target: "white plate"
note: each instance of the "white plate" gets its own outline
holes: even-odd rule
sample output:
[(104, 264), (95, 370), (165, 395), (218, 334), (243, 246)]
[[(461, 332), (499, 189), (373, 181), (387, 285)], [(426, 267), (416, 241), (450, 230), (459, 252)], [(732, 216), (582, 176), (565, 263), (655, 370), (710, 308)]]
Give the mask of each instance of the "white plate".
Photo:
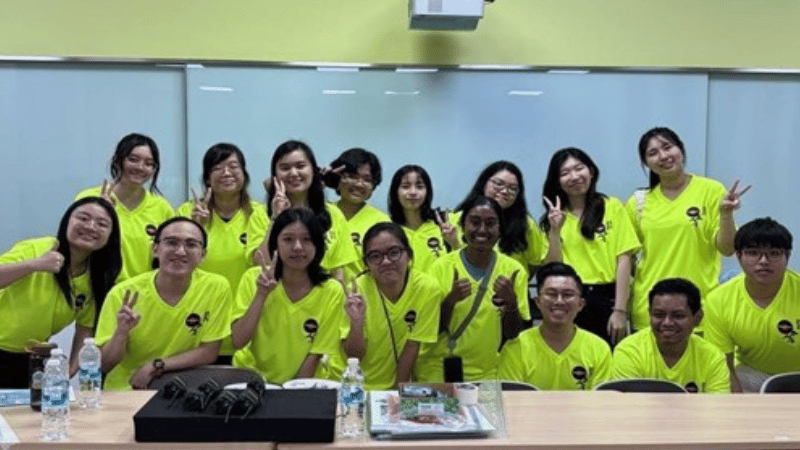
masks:
[[(230, 384), (225, 386), (224, 389), (229, 389), (242, 390), (246, 388), (247, 387), (247, 383), (233, 383), (235, 384)], [(265, 383), (265, 388), (269, 390), (270, 389), (282, 389), (282, 387), (278, 385), (273, 384)]]
[(335, 381), (322, 379), (304, 378), (287, 381), (283, 386), (286, 389), (337, 389), (340, 387), (340, 383)]

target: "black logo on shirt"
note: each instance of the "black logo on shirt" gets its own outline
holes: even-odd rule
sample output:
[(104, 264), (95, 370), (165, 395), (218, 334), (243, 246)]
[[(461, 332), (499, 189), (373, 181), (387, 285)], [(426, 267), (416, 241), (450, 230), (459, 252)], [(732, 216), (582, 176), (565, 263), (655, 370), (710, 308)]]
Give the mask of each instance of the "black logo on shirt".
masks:
[(697, 227), (699, 222), (702, 220), (701, 212), (699, 208), (694, 206), (687, 209), (686, 214), (690, 219), (693, 223), (695, 227)]
[(318, 330), (318, 323), (314, 318), (309, 318), (304, 322), (303, 327), (304, 331), (306, 332), (306, 336), (309, 342), (313, 342), (315, 338), (316, 334)]
[(595, 231), (595, 235), (598, 236), (605, 242), (608, 234), (608, 230), (609, 227), (610, 229), (610, 223), (608, 228), (604, 224), (600, 223), (596, 228)]
[(778, 330), (783, 336), (786, 341), (791, 344), (795, 343), (794, 337), (798, 334), (795, 330), (793, 325), (791, 321), (785, 319), (778, 321), (777, 328)]
[(351, 232), (351, 238), (354, 244), (355, 245), (359, 247), (361, 246), (360, 235), (359, 233), (355, 232)]
[(148, 236), (153, 237), (155, 236), (157, 229), (157, 227), (156, 226), (152, 224), (149, 224), (145, 226), (145, 231)]
[(241, 244), (246, 245), (247, 243), (247, 232), (243, 233), (239, 236), (239, 240)]
[(684, 386), (684, 387), (688, 393), (697, 393), (699, 392), (699, 388), (697, 384), (695, 382), (691, 381)]
[(586, 384), (588, 380), (588, 373), (587, 369), (581, 366), (577, 366), (572, 369), (572, 377), (575, 379), (577, 387), (578, 385), (581, 390), (586, 390)]
[(440, 256), (441, 246), (440, 240), (436, 237), (432, 237), (428, 239), (427, 244), (429, 248), (432, 252), (437, 258)]
[(414, 310), (410, 310), (404, 315), (404, 320), (408, 326), (409, 332), (412, 331), (416, 323), (417, 315), (416, 311)]
[(85, 304), (87, 297), (86, 295), (81, 293), (76, 296), (74, 300), (74, 305), (76, 310), (81, 310)]
[(207, 321), (209, 317), (209, 313), (207, 310), (202, 317), (198, 314), (193, 312), (186, 317), (185, 322), (186, 326), (188, 327), (191, 334), (196, 335), (198, 330), (198, 329), (202, 327), (203, 323)]

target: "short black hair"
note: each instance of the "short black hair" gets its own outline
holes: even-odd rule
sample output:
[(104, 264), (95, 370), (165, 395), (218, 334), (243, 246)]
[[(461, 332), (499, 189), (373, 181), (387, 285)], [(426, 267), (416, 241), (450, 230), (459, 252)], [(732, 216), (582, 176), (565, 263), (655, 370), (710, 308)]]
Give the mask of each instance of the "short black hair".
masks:
[[(373, 190), (382, 182), (382, 168), (378, 157), (373, 153), (362, 148), (355, 147), (345, 151), (330, 164), (331, 169), (335, 169), (344, 165), (344, 173), (357, 174), (359, 167), (365, 164), (369, 166), (373, 183), (372, 184)], [(330, 187), (338, 190), (338, 185), (341, 176), (329, 171), (329, 176), (326, 177), (324, 181)]]
[(770, 248), (783, 249), (789, 251), (792, 249), (792, 242), (793, 238), (788, 229), (776, 221), (769, 217), (755, 219), (742, 226), (736, 233), (734, 240), (734, 249), (739, 252), (746, 248), (766, 247)]
[(686, 296), (688, 306), (694, 315), (701, 309), (701, 295), (697, 286), (690, 281), (682, 278), (667, 278), (656, 283), (650, 291), (648, 296), (649, 300), (649, 307), (652, 311), (653, 300), (656, 295), (669, 294), (682, 294)]
[(581, 278), (572, 266), (559, 262), (550, 262), (541, 267), (536, 273), (537, 293), (540, 293), (544, 283), (548, 277), (561, 276), (570, 277), (574, 279), (580, 291), (581, 296), (584, 297), (585, 293), (585, 288)]

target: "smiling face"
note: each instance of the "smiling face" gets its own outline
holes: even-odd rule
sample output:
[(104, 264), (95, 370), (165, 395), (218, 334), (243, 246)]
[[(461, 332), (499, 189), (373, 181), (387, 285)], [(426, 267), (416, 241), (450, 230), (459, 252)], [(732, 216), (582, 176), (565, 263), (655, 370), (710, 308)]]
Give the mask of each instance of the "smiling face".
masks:
[(549, 324), (556, 325), (571, 324), (579, 312), (583, 309), (585, 302), (581, 294), (580, 287), (574, 278), (570, 276), (555, 275), (545, 278), (537, 296), (534, 301), (542, 313), (543, 321)]
[(309, 231), (307, 227), (300, 221), (296, 221), (291, 223), (281, 230), (277, 238), (277, 247), (278, 255), (282, 262), (284, 270), (291, 270), (304, 271), (308, 266), (314, 257), (316, 250)]
[(379, 286), (390, 286), (395, 284), (404, 280), (408, 269), (409, 259), (409, 255), (402, 243), (396, 236), (389, 232), (383, 231), (372, 237), (369, 241), (365, 243), (364, 253), (368, 268), (370, 272), (376, 280)]
[(590, 188), (593, 175), (589, 167), (574, 157), (570, 156), (562, 164), (559, 171), (559, 182), (562, 189), (567, 195), (572, 197), (585, 196)]
[(68, 222), (66, 235), (71, 248), (90, 252), (98, 250), (104, 247), (107, 243), (112, 231), (113, 223), (112, 219), (106, 210), (98, 204), (94, 203), (86, 203), (76, 208), (71, 214)]
[(402, 178), (399, 186), (397, 192), (399, 202), (403, 209), (407, 211), (411, 211), (418, 210), (424, 202), (427, 192), (427, 188), (420, 174), (412, 171), (405, 174)]
[(159, 270), (171, 276), (185, 276), (190, 274), (202, 260), (205, 255), (205, 250), (203, 246), (203, 234), (196, 224), (186, 221), (177, 221), (166, 226), (162, 231), (159, 237), (159, 241), (153, 244), (153, 256), (159, 260)]
[(491, 176), (484, 187), (484, 195), (497, 201), (504, 210), (514, 204), (519, 192), (519, 181), (513, 173), (507, 170), (503, 169)]
[(695, 326), (699, 324), (702, 314), (699, 310), (694, 315), (688, 305), (686, 294), (665, 293), (663, 294), (656, 294), (653, 298), (650, 310), (650, 319), (651, 327), (658, 345), (675, 345), (687, 342)]
[(210, 171), (208, 181), (211, 188), (214, 193), (239, 193), (244, 186), (245, 178), (241, 163), (234, 152), (227, 158), (215, 165)]
[(152, 151), (148, 145), (140, 145), (133, 148), (129, 154), (122, 160), (120, 174), (120, 179), (132, 184), (141, 185), (149, 181), (155, 171), (155, 162)]
[(679, 146), (666, 139), (658, 134), (649, 140), (645, 152), (645, 163), (650, 170), (661, 177), (676, 177), (680, 175), (684, 172), (684, 157)]
[(491, 251), (498, 240), (500, 235), (500, 220), (495, 211), (491, 206), (485, 204), (476, 206), (469, 210), (465, 216), (464, 225), (464, 235), (468, 245), (474, 249), (482, 252)]
[(737, 257), (742, 268), (746, 275), (747, 279), (757, 283), (771, 285), (781, 283), (788, 265), (788, 258), (789, 254), (787, 250), (775, 248), (763, 247), (754, 248), (748, 247), (737, 252)]
[(340, 194), (342, 199), (348, 202), (356, 204), (363, 204), (372, 195), (374, 184), (371, 169), (369, 164), (364, 164), (357, 168), (357, 173), (343, 173), (338, 188)]
[(304, 152), (300, 149), (289, 152), (278, 160), (275, 169), (275, 174), (278, 179), (284, 183), (287, 194), (293, 194), (304, 193), (308, 191), (313, 180), (313, 172), (314, 168)]

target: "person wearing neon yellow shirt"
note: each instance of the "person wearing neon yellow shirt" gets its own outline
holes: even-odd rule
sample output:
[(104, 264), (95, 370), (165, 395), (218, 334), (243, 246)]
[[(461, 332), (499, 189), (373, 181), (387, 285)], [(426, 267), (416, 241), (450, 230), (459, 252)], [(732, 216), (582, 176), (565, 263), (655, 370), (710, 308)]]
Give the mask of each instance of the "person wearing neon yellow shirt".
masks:
[(738, 261), (744, 272), (710, 292), (706, 305), (706, 339), (720, 348), (725, 355), (731, 372), (731, 384), (734, 392), (759, 392), (761, 385), (769, 376), (780, 373), (800, 371), (800, 340), (798, 334), (800, 327), (800, 274), (787, 268), (792, 248), (792, 236), (788, 229), (769, 217), (756, 219), (744, 225), (737, 231), (734, 244)]
[(325, 377), (320, 362), (324, 356), (338, 354), (340, 346), (339, 328), (344, 312), (344, 291), (340, 283), (324, 272), (320, 264), (325, 250), (324, 232), (315, 214), (306, 208), (290, 208), (280, 213), (273, 223), (267, 247), (272, 253), (272, 265), (252, 268), (243, 277), (238, 290), (232, 325), (232, 343), (237, 350), (233, 359), (234, 366), (252, 369), (262, 374), (268, 382), (281, 384), (295, 378)]
[[(443, 256), (434, 263), (430, 273), (438, 282), (442, 291), (447, 293), (441, 304), (440, 333), (437, 343), (423, 345), (417, 365), (418, 378), (423, 382), (455, 381), (462, 377), (458, 372), (459, 361), (463, 372), (463, 379), (470, 381), (496, 378), (499, 361), (498, 350), (503, 338), (510, 339), (516, 337), (522, 326), (522, 320), (530, 320), (525, 270), (517, 261), (495, 250), (495, 246), (502, 233), (502, 209), (496, 201), (487, 197), (479, 196), (471, 199), (464, 206), (464, 214), (461, 219), (466, 245), (463, 249)], [(443, 370), (447, 357), (448, 371)]]
[(63, 215), (55, 238), (47, 237), (24, 240), (15, 244), (10, 250), (0, 256), (0, 317), (2, 321), (0, 328), (0, 388), (25, 388), (29, 386), (28, 354), (26, 348), (34, 341), (45, 342), (74, 320), (76, 324), (70, 359), (70, 376), (77, 372), (78, 366), (77, 354), (83, 344), (83, 339), (93, 334), (97, 313), (121, 269), (120, 238), (119, 225), (112, 206), (102, 198), (86, 197), (73, 203)]
[(498, 161), (489, 165), (481, 172), (472, 188), (464, 200), (456, 208), (456, 214), (450, 221), (460, 222), (466, 203), (479, 196), (493, 198), (501, 206), (504, 226), (497, 245), (500, 251), (518, 261), (526, 271), (527, 278), (533, 277), (537, 268), (546, 262), (561, 261), (560, 244), (558, 230), (563, 222), (563, 215), (559, 208), (549, 208), (548, 215), (558, 219), (558, 226), (545, 236), (528, 213), (522, 173), (516, 165), (507, 161)]
[[(291, 140), (283, 143), (275, 150), (271, 163), (271, 177), (266, 180), (264, 184), (267, 191), (267, 217), (272, 218), (290, 207), (305, 207), (311, 209), (316, 215), (325, 232), (326, 249), (321, 263), (322, 267), (340, 279), (345, 278), (345, 268), (358, 260), (358, 253), (350, 236), (345, 218), (339, 209), (325, 201), (323, 181), (312, 150), (306, 143)], [(268, 235), (269, 221), (252, 220), (248, 232), (248, 253), (255, 264), (262, 264), (257, 255), (269, 258), (268, 243)]]
[[(203, 270), (222, 275), (228, 280), (232, 290), (236, 289), (244, 272), (253, 265), (252, 260), (247, 254), (248, 228), (251, 220), (266, 222), (266, 211), (262, 204), (250, 199), (247, 189), (250, 181), (243, 152), (236, 146), (228, 143), (218, 143), (209, 148), (203, 157), (203, 167), (202, 180), (205, 191), (202, 198), (198, 198), (197, 193), (192, 189), (193, 200), (182, 204), (178, 209), (178, 215), (191, 218), (202, 225), (208, 234), (208, 244), (205, 257), (198, 267)], [(230, 364), (233, 352), (233, 348), (229, 339), (224, 339), (220, 349), (220, 355), (215, 364)]]
[(202, 226), (186, 217), (175, 217), (164, 222), (158, 227), (154, 236), (153, 252), (157, 269), (120, 283), (111, 290), (101, 312), (95, 341), (101, 349), (102, 369), (107, 375), (104, 388), (110, 390), (146, 389), (152, 381), (167, 372), (182, 370), (212, 363), (216, 360), (221, 341), (230, 334), (230, 308), (232, 292), (225, 277), (196, 269), (205, 254), (207, 238)]
[(535, 302), (542, 314), (542, 323), (538, 326), (522, 332), (518, 337), (505, 343), (500, 354), (499, 379), (525, 382), (543, 390), (590, 390), (611, 377), (611, 351), (608, 344), (598, 336), (576, 326), (573, 320), (586, 303), (583, 297), (584, 286), (580, 277), (571, 266), (561, 263), (549, 263), (537, 270), (537, 294)]
[(332, 170), (328, 171), (324, 177), (327, 186), (335, 189), (340, 198), (335, 204), (344, 216), (352, 239), (358, 253), (358, 258), (351, 266), (352, 272), (359, 273), (366, 269), (362, 261), (362, 241), (367, 230), (376, 223), (389, 221), (389, 215), (367, 203), (372, 194), (382, 180), (382, 171), (380, 162), (375, 154), (361, 148), (352, 148), (345, 151), (330, 164)]
[(720, 255), (733, 255), (733, 240), (735, 232), (733, 213), (740, 205), (740, 198), (750, 187), (739, 190), (737, 180), (728, 191), (717, 181), (686, 172), (684, 165), (686, 154), (683, 143), (674, 131), (663, 127), (657, 127), (645, 132), (638, 143), (640, 162), (648, 167), (650, 182), (647, 190), (637, 192), (628, 201), (626, 207), (642, 246), (641, 256), (636, 267), (631, 305), (631, 322), (634, 330), (648, 327), (649, 317), (647, 304), (648, 292), (657, 281), (670, 277), (681, 277), (693, 282), (700, 290), (703, 297), (717, 284), (721, 266)]
[(722, 352), (711, 343), (692, 332), (703, 317), (700, 290), (689, 281), (678, 277), (658, 281), (649, 294), (650, 327), (641, 330), (622, 340), (614, 350), (613, 361), (613, 379), (648, 378), (670, 381), (682, 386), (690, 393), (727, 393), (731, 391), (729, 371)]
[[(592, 159), (581, 149), (570, 147), (556, 151), (551, 158), (543, 189), (543, 198), (547, 200), (544, 205), (548, 209), (560, 200), (565, 214), (564, 225), (560, 228), (561, 251), (564, 262), (574, 267), (585, 283), (586, 304), (577, 315), (575, 322), (579, 327), (603, 337), (610, 345), (614, 345), (627, 334), (627, 319), (630, 277), (633, 256), (641, 246), (628, 216), (621, 202), (617, 199), (597, 192), (597, 183), (600, 176), (599, 169)], [(546, 214), (540, 220), (541, 229), (549, 233), (550, 227)]]
[(364, 260), (368, 270), (352, 282), (353, 286), (347, 297), (345, 308), (347, 316), (341, 331), (343, 351), (332, 365), (338, 369), (328, 376), (336, 376), (344, 368), (346, 359), (352, 357), (358, 358), (365, 377), (365, 385), (368, 390), (384, 390), (396, 388), (399, 383), (411, 381), (413, 369), (422, 343), (433, 343), (437, 341), (439, 322), (439, 306), (444, 296), (437, 282), (429, 276), (410, 267), (414, 254), (401, 226), (390, 222), (383, 222), (372, 226), (364, 236)]
[(416, 271), (428, 272), (435, 261), (448, 252), (459, 249), (462, 245), (458, 235), (458, 229), (450, 223), (449, 214), (444, 211), (436, 211), (432, 209), (433, 189), (430, 177), (425, 169), (417, 165), (405, 165), (396, 171), (390, 184), (388, 208), (392, 221), (402, 226), (405, 233), (414, 252), (413, 264)]
[[(103, 197), (114, 205), (120, 225), (123, 266), (118, 282), (151, 270), (152, 256), (151, 252), (152, 238), (158, 225), (164, 221), (174, 216), (174, 211), (168, 201), (161, 196), (157, 184), (160, 162), (158, 147), (152, 138), (138, 133), (131, 133), (120, 140), (110, 163), (111, 183), (104, 181), (102, 185), (81, 191), (75, 199), (91, 196)], [(149, 181), (149, 189), (144, 188)]]

